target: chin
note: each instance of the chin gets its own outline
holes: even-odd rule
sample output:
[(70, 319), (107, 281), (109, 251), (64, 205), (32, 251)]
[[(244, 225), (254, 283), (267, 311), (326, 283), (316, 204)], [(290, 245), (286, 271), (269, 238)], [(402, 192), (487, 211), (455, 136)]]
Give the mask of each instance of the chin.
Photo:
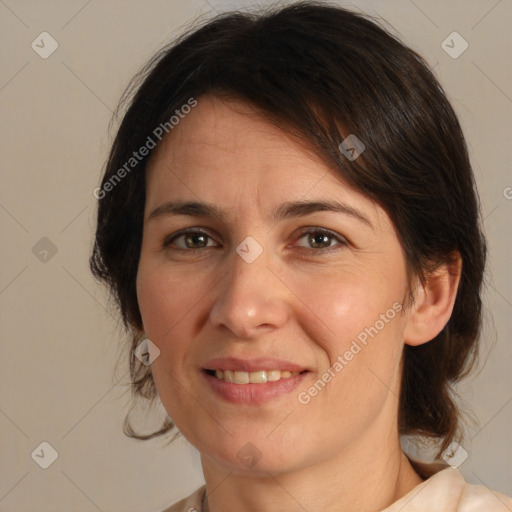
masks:
[(223, 447), (218, 446), (212, 450), (212, 445), (195, 447), (201, 452), (203, 457), (207, 457), (224, 470), (243, 475), (259, 475), (268, 477), (269, 473), (273, 475), (294, 471), (308, 465), (297, 449), (297, 445), (293, 447), (277, 446), (268, 441), (240, 441), (229, 437)]

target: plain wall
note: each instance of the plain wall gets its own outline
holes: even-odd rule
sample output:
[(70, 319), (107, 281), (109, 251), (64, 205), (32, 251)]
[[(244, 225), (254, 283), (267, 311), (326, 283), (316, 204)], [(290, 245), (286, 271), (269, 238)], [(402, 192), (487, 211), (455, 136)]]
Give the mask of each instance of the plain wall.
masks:
[[(104, 290), (95, 283), (87, 267), (94, 229), (96, 200), (93, 196), (111, 140), (107, 127), (113, 111), (128, 81), (152, 54), (200, 14), (205, 15), (250, 4), (242, 1), (162, 0), (57, 1), (7, 0), (0, 2), (1, 72), (0, 78), (1, 152), (0, 222), (2, 237), (0, 277), (0, 302), (3, 350), (0, 359), (0, 511), (135, 512), (157, 510), (187, 495), (204, 482), (197, 453), (184, 439), (164, 448), (162, 441), (137, 442), (123, 436), (121, 429), (129, 398), (122, 346), (123, 336), (117, 320), (110, 315)], [(511, 37), (512, 2), (493, 0), (369, 0), (338, 3), (383, 18), (432, 65), (459, 116), (466, 135), (479, 188), (490, 252), (486, 291), (487, 320), (482, 343), (485, 365), (479, 374), (459, 387), (477, 419), (464, 446), (470, 457), (460, 467), (466, 479), (512, 495), (512, 342), (512, 293), (511, 252), (512, 176), (510, 167), (512, 98)], [(46, 470), (39, 467), (30, 455), (45, 440), (58, 452), (58, 460)], [(451, 58), (440, 44), (455, 30), (470, 44), (460, 58)], [(43, 30), (51, 34), (60, 46), (45, 60), (30, 45)]]

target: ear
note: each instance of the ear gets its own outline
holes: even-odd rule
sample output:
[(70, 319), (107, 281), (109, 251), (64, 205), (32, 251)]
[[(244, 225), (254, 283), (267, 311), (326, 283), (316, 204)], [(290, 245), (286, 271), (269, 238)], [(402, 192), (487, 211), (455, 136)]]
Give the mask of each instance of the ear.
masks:
[(404, 333), (404, 343), (413, 346), (421, 345), (435, 338), (442, 330), (448, 322), (452, 313), (460, 280), (462, 265), (462, 260), (458, 252), (453, 252), (449, 262), (442, 265), (427, 275), (423, 283), (418, 277), (413, 293), (414, 303), (409, 310), (409, 318)]

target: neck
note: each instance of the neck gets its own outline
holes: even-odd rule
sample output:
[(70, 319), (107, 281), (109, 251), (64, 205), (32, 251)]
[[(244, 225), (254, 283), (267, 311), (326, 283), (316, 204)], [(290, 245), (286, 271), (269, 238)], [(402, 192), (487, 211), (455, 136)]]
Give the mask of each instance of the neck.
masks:
[(262, 471), (257, 474), (250, 474), (227, 471), (207, 456), (201, 456), (207, 491), (207, 512), (287, 512), (301, 510), (316, 512), (327, 510), (350, 512), (377, 512), (383, 510), (422, 482), (401, 449), (399, 440), (397, 436), (392, 443), (388, 437), (387, 444), (375, 443), (367, 443), (360, 446), (351, 446), (349, 450), (326, 461), (305, 467), (291, 473), (281, 473), (277, 471)]

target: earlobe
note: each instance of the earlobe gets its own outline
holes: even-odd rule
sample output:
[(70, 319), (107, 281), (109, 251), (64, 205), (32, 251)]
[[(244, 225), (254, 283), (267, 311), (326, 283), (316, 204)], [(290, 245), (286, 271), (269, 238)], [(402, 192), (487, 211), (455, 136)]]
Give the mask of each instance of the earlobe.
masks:
[(409, 318), (404, 333), (404, 343), (413, 346), (421, 345), (435, 338), (442, 330), (450, 319), (456, 299), (462, 268), (462, 260), (459, 253), (454, 252), (449, 261), (441, 265), (427, 275), (424, 281), (417, 280), (414, 292), (414, 302), (409, 312)]

